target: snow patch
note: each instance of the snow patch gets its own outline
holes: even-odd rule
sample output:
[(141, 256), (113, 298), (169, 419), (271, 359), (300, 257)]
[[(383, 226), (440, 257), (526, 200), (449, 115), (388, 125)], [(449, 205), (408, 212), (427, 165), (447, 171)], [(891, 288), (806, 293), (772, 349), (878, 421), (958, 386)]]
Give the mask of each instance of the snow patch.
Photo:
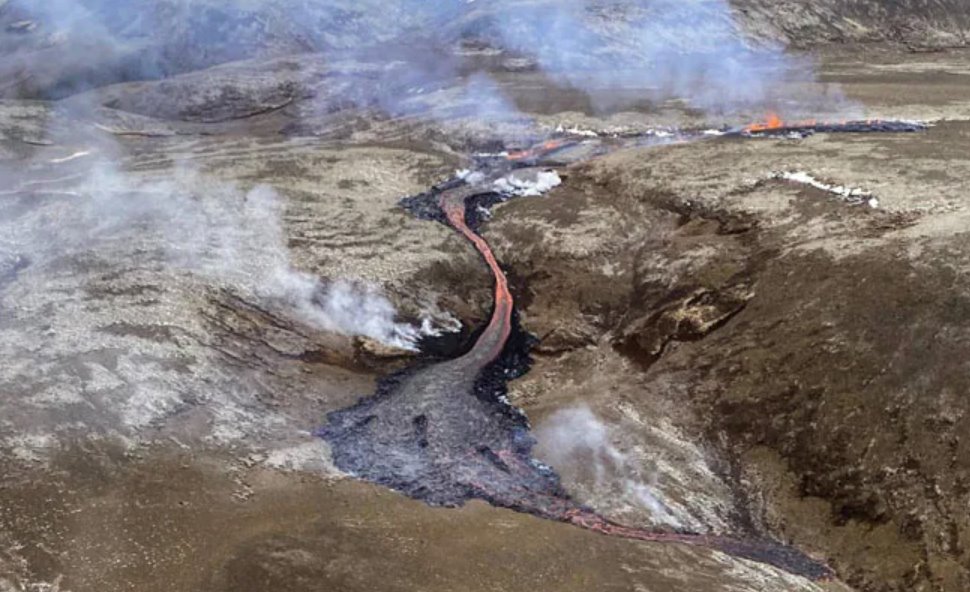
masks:
[(45, 462), (50, 451), (57, 446), (57, 442), (52, 434), (28, 433), (21, 433), (4, 439), (4, 445), (10, 448), (11, 453), (14, 458), (24, 462), (37, 463)]
[(869, 191), (860, 188), (843, 185), (833, 185), (820, 181), (805, 171), (781, 171), (772, 173), (769, 178), (807, 185), (832, 194), (853, 205), (866, 205), (874, 209), (879, 207), (879, 200)]

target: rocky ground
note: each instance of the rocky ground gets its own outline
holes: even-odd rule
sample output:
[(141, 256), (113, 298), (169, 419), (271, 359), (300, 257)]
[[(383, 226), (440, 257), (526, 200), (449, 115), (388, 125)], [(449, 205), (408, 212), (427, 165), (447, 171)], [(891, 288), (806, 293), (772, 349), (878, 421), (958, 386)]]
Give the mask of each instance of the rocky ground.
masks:
[[(970, 589), (970, 459), (964, 368), (968, 344), (966, 223), (970, 136), (970, 55), (959, 49), (924, 54), (883, 43), (817, 50), (819, 87), (836, 83), (865, 116), (933, 120), (924, 134), (819, 135), (800, 140), (723, 138), (623, 151), (558, 170), (565, 183), (546, 195), (502, 204), (481, 231), (508, 269), (525, 327), (541, 339), (532, 372), (511, 384), (511, 397), (536, 426), (540, 456), (559, 471), (572, 494), (622, 523), (773, 536), (829, 561), (839, 580), (814, 584), (769, 568), (702, 549), (619, 540), (480, 504), (455, 509), (433, 508), (346, 477), (331, 466), (326, 444), (311, 434), (327, 414), (372, 391), (376, 378), (407, 363), (417, 330), (479, 325), (490, 314), (491, 278), (471, 247), (444, 226), (416, 220), (395, 204), (469, 165), (465, 154), (555, 129), (640, 130), (662, 123), (717, 124), (722, 122), (673, 105), (593, 116), (588, 98), (485, 51), (468, 58), (492, 69), (498, 85), (532, 120), (526, 120), (455, 85), (410, 99), (396, 118), (369, 108), (344, 108), (347, 95), (378, 80), (373, 63), (324, 60), (318, 55), (206, 54), (228, 64), (180, 63), (166, 80), (102, 86), (52, 102), (35, 100), (42, 85), (18, 84), (0, 108), (0, 353), (0, 590), (515, 590), (522, 589), (955, 591)], [(963, 45), (959, 8), (941, 1), (918, 17), (900, 7), (846, 19), (843, 4), (828, 1), (769, 20), (762, 3), (734, 3), (763, 37), (794, 37), (806, 29), (839, 41), (931, 40), (934, 47)], [(802, 171), (821, 183), (871, 192), (876, 208), (776, 174)], [(354, 39), (327, 38), (328, 48), (354, 45)]]

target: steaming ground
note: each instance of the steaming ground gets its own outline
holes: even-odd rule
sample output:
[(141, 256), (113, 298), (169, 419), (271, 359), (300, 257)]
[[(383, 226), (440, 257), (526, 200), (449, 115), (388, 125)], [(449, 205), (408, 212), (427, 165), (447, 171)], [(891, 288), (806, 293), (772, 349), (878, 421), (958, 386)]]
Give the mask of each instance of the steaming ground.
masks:
[[(871, 116), (932, 119), (938, 124), (924, 135), (818, 136), (803, 140), (722, 140), (625, 152), (559, 171), (563, 183), (546, 195), (501, 205), (483, 231), (515, 283), (525, 326), (542, 339), (533, 372), (512, 384), (511, 398), (535, 424), (540, 454), (575, 496), (623, 523), (665, 525), (702, 531), (769, 533), (829, 559), (845, 582), (814, 585), (769, 568), (700, 549), (617, 540), (475, 503), (460, 509), (434, 509), (337, 474), (323, 442), (308, 435), (326, 416), (372, 391), (375, 378), (402, 364), (418, 329), (480, 324), (489, 314), (490, 278), (472, 250), (443, 226), (417, 221), (393, 205), (469, 164), (458, 155), (543, 126), (598, 131), (645, 128), (662, 123), (719, 124), (675, 104), (599, 118), (588, 114), (589, 101), (535, 73), (501, 65), (493, 83), (477, 80), (408, 99), (427, 105), (446, 120), (435, 124), (358, 109), (322, 110), (318, 97), (369, 80), (366, 64), (334, 73), (318, 57), (257, 58), (164, 81), (106, 87), (56, 103), (8, 100), (0, 104), (0, 167), (7, 182), (0, 192), (0, 468), (0, 590), (340, 590), (603, 589), (729, 591), (852, 589), (863, 591), (968, 590), (968, 425), (964, 393), (966, 246), (970, 65), (964, 53), (903, 54), (883, 48), (864, 56), (827, 54), (821, 80), (844, 83), (848, 101), (865, 105)], [(827, 187), (861, 187), (879, 198), (879, 208), (853, 206), (829, 191), (775, 177), (779, 171), (799, 171)], [(477, 100), (492, 85), (504, 90), (509, 101)], [(509, 117), (513, 99), (528, 113)]]
[[(143, 441), (156, 427), (175, 439), (197, 437), (215, 444), (277, 442), (312, 424), (289, 417), (286, 409), (270, 412), (252, 402), (280, 393), (251, 375), (253, 346), (278, 360), (308, 358), (325, 346), (331, 356), (354, 359), (353, 335), (398, 348), (414, 347), (423, 320), (430, 331), (438, 324), (429, 311), (437, 311), (432, 293), (425, 304), (415, 297), (413, 325), (397, 319), (397, 310), (382, 292), (382, 285), (394, 286), (394, 274), (429, 264), (417, 232), (407, 235), (408, 221), (394, 221), (397, 229), (383, 226), (382, 212), (367, 216), (349, 205), (359, 198), (374, 206), (375, 196), (361, 190), (379, 176), (393, 177), (385, 193), (389, 207), (396, 195), (419, 187), (402, 168), (433, 165), (435, 160), (393, 151), (342, 152), (339, 158), (295, 142), (274, 147), (309, 169), (281, 184), (294, 197), (286, 210), (266, 168), (266, 148), (250, 140), (206, 143), (167, 141), (160, 150), (107, 161), (107, 152), (123, 152), (129, 147), (112, 143), (43, 148), (31, 154), (32, 167), (13, 184), (5, 201), (3, 252), (24, 257), (28, 263), (4, 289), (5, 420), (31, 426), (37, 434), (9, 433), (7, 445), (30, 457), (29, 442), (49, 443), (49, 434), (96, 433)], [(337, 374), (280, 382), (304, 401), (368, 382), (351, 368)], [(315, 257), (312, 264), (298, 271), (287, 241), (304, 241), (307, 254), (342, 244), (340, 256)], [(397, 255), (367, 264), (369, 240), (395, 247)], [(313, 167), (338, 175), (333, 195), (311, 190), (321, 179)], [(353, 173), (323, 162), (353, 159)], [(241, 178), (247, 168), (260, 177), (258, 186)], [(232, 151), (232, 168), (218, 163)], [(283, 231), (288, 223), (304, 231)], [(160, 167), (155, 161), (161, 153), (167, 159)]]

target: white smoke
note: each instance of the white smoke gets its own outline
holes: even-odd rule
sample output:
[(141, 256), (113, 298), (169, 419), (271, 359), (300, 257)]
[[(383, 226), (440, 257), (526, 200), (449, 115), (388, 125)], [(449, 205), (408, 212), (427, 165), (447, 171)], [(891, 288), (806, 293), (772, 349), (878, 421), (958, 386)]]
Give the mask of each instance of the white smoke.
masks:
[(413, 349), (423, 330), (398, 321), (395, 306), (374, 286), (343, 279), (328, 282), (292, 266), (284, 225), (284, 202), (273, 188), (263, 185), (245, 191), (234, 184), (199, 173), (186, 166), (177, 167), (162, 176), (137, 175), (121, 170), (106, 159), (94, 162), (86, 176), (70, 184), (70, 199), (50, 199), (8, 227), (0, 247), (6, 252), (26, 254), (36, 266), (68, 258), (99, 256), (131, 268), (160, 266), (170, 272), (195, 274), (215, 286), (224, 286), (280, 308), (282, 312), (317, 329), (349, 335), (362, 335), (396, 347)]
[(647, 512), (654, 523), (684, 528), (684, 524), (662, 500), (655, 473), (618, 446), (618, 436), (612, 428), (603, 422), (586, 406), (557, 411), (536, 429), (537, 456), (557, 470), (567, 484), (580, 488), (580, 497), (586, 500), (605, 500), (607, 504), (597, 503), (598, 507), (609, 507), (620, 513), (633, 509)]
[(437, 334), (429, 319), (424, 319), (420, 328), (405, 323), (397, 322), (397, 311), (393, 304), (375, 286), (355, 283), (340, 278), (326, 286), (317, 278), (289, 267), (277, 267), (259, 288), (264, 294), (288, 303), (303, 321), (319, 329), (347, 335), (361, 335), (398, 348), (415, 351), (420, 336)]
[(728, 0), (565, 0), (530, 2), (506, 0), (496, 12), (494, 30), (502, 46), (532, 56), (543, 71), (566, 85), (586, 91), (600, 108), (613, 108), (646, 100), (660, 101), (679, 98), (693, 107), (718, 114), (732, 114), (742, 110), (773, 108), (798, 111), (813, 108), (812, 104), (840, 99), (839, 95), (795, 96), (790, 85), (814, 82), (814, 67), (808, 60), (787, 54), (782, 47), (752, 41), (737, 23)]
[(525, 173), (519, 170), (497, 180), (492, 185), (497, 192), (507, 195), (527, 197), (539, 196), (562, 184), (562, 180), (556, 171), (531, 171)]
[[(63, 81), (48, 91), (56, 97), (113, 81), (161, 77), (239, 59), (320, 51), (333, 63), (377, 64), (382, 67), (342, 96), (327, 96), (317, 110), (348, 102), (379, 107), (395, 115), (436, 108), (436, 94), (454, 86), (455, 79), (467, 78), (471, 102), (451, 101), (459, 109), (492, 121), (515, 112), (498, 88), (471, 75), (454, 48), (464, 39), (481, 40), (527, 56), (556, 81), (588, 93), (598, 107), (613, 108), (649, 100), (681, 99), (696, 108), (719, 114), (770, 109), (801, 113), (842, 99), (818, 88), (811, 97), (793, 87), (814, 82), (813, 63), (786, 53), (784, 48), (751, 40), (738, 24), (728, 0), (498, 0), (485, 4), (459, 0), (429, 1), (327, 0), (55, 0), (39, 3), (12, 0), (19, 11), (42, 22), (37, 34), (56, 38), (40, 47), (64, 48), (58, 59), (69, 60), (80, 52), (85, 57), (75, 72), (62, 72)], [(44, 71), (51, 54), (17, 54), (26, 69)], [(95, 73), (92, 61), (104, 64)]]
[(303, 321), (316, 328), (348, 335), (361, 335), (399, 348), (414, 349), (422, 331), (408, 324), (396, 322), (397, 311), (391, 302), (374, 286), (341, 279), (326, 284), (317, 277), (293, 268), (286, 246), (286, 237), (283, 225), (284, 203), (270, 186), (260, 185), (244, 194), (231, 184), (221, 183), (219, 199), (208, 203), (218, 211), (195, 210), (201, 215), (188, 217), (195, 225), (185, 225), (183, 213), (173, 220), (180, 228), (163, 228), (163, 238), (179, 251), (178, 255), (188, 268), (197, 267), (216, 278), (234, 281), (260, 296), (285, 303)]

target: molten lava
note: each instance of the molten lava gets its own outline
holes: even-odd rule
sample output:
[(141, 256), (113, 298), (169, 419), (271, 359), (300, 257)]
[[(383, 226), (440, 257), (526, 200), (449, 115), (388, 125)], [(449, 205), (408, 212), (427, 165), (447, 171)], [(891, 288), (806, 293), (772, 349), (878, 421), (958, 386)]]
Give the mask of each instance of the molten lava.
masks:
[[(476, 231), (482, 209), (509, 198), (483, 189), (515, 168), (575, 162), (629, 147), (652, 145), (656, 138), (650, 135), (607, 138), (558, 138), (509, 154), (503, 159), (482, 160), (482, 176), (489, 180), (476, 187), (457, 177), (423, 194), (402, 199), (401, 206), (420, 218), (446, 223), (467, 239), (484, 259), (494, 278), (494, 307), (489, 323), (466, 353), (443, 361), (420, 360), (415, 366), (381, 379), (376, 392), (350, 407), (328, 414), (328, 424), (318, 432), (329, 442), (337, 468), (434, 505), (455, 506), (476, 498), (500, 507), (574, 525), (603, 534), (643, 541), (686, 544), (714, 549), (738, 557), (769, 564), (811, 579), (826, 579), (833, 575), (828, 567), (793, 548), (771, 540), (648, 530), (617, 524), (575, 501), (563, 488), (556, 472), (532, 458), (533, 440), (527, 418), (507, 400), (507, 382), (528, 372), (530, 339), (520, 328), (506, 277), (487, 242)], [(722, 132), (715, 136), (746, 137), (763, 133), (808, 135), (815, 132), (908, 132), (926, 129), (921, 123), (877, 120), (833, 123), (810, 121), (789, 123), (772, 114), (765, 122)], [(680, 130), (674, 135), (677, 142), (710, 137), (701, 130)]]
[[(490, 268), (494, 279), (494, 308), (489, 323), (468, 351), (453, 359), (414, 368), (381, 380), (377, 392), (349, 408), (331, 413), (320, 435), (329, 441), (336, 466), (361, 478), (391, 487), (409, 496), (436, 505), (457, 506), (470, 499), (482, 499), (494, 505), (574, 525), (606, 535), (650, 542), (679, 543), (715, 549), (735, 556), (773, 565), (814, 580), (831, 577), (829, 568), (794, 549), (771, 541), (645, 530), (617, 524), (576, 502), (562, 487), (556, 473), (532, 458), (533, 441), (526, 418), (508, 403), (505, 384), (528, 369), (527, 344), (518, 325), (507, 280), (487, 242), (472, 229), (469, 213), (478, 210), (477, 198), (489, 196), (471, 186), (450, 183), (443, 189), (405, 200), (406, 206), (419, 215), (448, 223), (474, 246)], [(541, 145), (528, 157), (537, 158), (556, 146)]]
[(763, 134), (785, 134), (792, 133), (803, 136), (818, 132), (823, 133), (845, 133), (888, 132), (893, 133), (922, 131), (926, 129), (926, 125), (918, 122), (872, 119), (851, 121), (843, 120), (836, 122), (811, 119), (792, 121), (785, 121), (778, 114), (770, 113), (764, 122), (754, 123), (739, 129), (741, 135)]
[(511, 321), (514, 303), (508, 288), (507, 280), (487, 242), (469, 228), (465, 221), (466, 213), (463, 193), (452, 193), (444, 192), (439, 200), (439, 204), (449, 223), (472, 243), (485, 260), (495, 278), (494, 301), (494, 309), (490, 322), (471, 350), (465, 356), (487, 363), (494, 361), (500, 354), (506, 343), (511, 331)]
[(510, 151), (507, 156), (507, 160), (515, 162), (522, 162), (531, 161), (545, 157), (560, 149), (573, 145), (576, 142), (565, 138), (549, 139), (542, 143), (524, 150)]
[[(563, 488), (556, 472), (532, 458), (534, 443), (526, 417), (507, 400), (507, 382), (528, 372), (530, 339), (520, 328), (506, 277), (486, 241), (476, 233), (482, 209), (509, 198), (483, 189), (513, 169), (531, 166), (551, 166), (584, 160), (625, 148), (656, 144), (655, 135), (602, 138), (557, 138), (479, 164), (484, 180), (478, 188), (457, 177), (421, 195), (401, 199), (401, 206), (420, 218), (446, 223), (465, 237), (485, 260), (494, 278), (494, 307), (490, 321), (466, 353), (444, 361), (420, 360), (415, 366), (382, 379), (373, 395), (360, 399), (354, 406), (328, 414), (328, 424), (318, 432), (330, 445), (337, 468), (434, 505), (458, 506), (471, 499), (482, 499), (496, 506), (574, 525), (603, 534), (643, 541), (686, 544), (714, 549), (736, 556), (772, 565), (811, 579), (826, 579), (833, 575), (828, 567), (793, 548), (770, 540), (645, 530), (617, 524), (575, 501)], [(926, 129), (921, 123), (879, 120), (830, 124), (811, 121), (788, 123), (773, 114), (765, 122), (715, 134), (722, 136), (747, 137), (763, 133), (808, 135), (815, 132), (908, 132)], [(711, 137), (702, 130), (682, 130), (662, 136), (678, 142)]]
[(775, 113), (769, 113), (769, 114), (765, 122), (761, 123), (754, 123), (746, 127), (745, 129), (750, 132), (758, 132), (772, 130), (776, 130), (785, 127), (784, 121)]

